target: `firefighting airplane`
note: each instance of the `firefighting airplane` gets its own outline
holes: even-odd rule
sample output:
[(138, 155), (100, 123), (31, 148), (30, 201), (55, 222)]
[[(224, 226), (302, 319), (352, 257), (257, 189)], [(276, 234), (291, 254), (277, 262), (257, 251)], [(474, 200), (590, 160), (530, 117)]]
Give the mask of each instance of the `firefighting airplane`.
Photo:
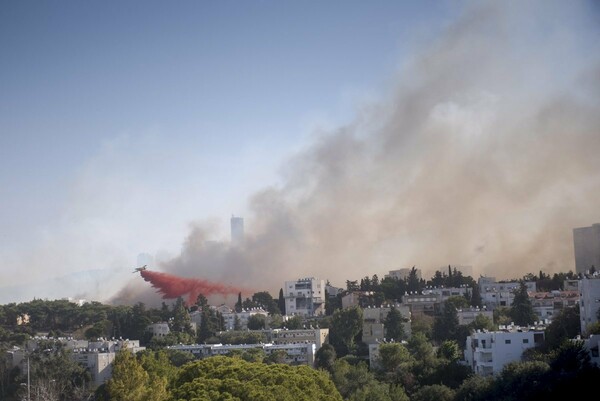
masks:
[(132, 273), (135, 273), (140, 272), (147, 269), (147, 265), (144, 265), (144, 266), (136, 268)]

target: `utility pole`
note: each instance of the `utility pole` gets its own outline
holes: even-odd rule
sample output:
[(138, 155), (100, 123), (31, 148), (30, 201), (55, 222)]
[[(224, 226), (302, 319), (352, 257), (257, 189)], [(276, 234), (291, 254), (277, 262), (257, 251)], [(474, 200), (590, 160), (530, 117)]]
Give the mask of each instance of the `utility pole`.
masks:
[(30, 357), (28, 353), (27, 358), (27, 391), (28, 395), (27, 397), (27, 401), (31, 401), (30, 392)]

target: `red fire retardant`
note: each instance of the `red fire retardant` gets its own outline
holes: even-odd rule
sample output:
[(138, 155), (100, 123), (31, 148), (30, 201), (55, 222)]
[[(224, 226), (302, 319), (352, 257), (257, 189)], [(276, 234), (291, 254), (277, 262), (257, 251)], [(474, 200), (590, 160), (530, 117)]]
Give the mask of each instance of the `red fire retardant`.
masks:
[(220, 294), (224, 295), (235, 294), (246, 291), (237, 287), (216, 283), (201, 279), (184, 278), (165, 273), (146, 270), (140, 272), (145, 281), (150, 282), (152, 286), (157, 289), (164, 299), (173, 299), (188, 294), (186, 304), (189, 306), (195, 303), (199, 294), (207, 296), (214, 294)]

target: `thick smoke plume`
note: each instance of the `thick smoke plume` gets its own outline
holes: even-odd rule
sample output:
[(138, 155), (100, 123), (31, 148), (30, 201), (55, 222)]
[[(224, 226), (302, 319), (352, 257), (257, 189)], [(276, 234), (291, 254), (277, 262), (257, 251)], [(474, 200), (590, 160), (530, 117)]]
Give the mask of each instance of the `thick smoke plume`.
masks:
[(573, 269), (572, 228), (600, 222), (600, 81), (598, 8), (590, 2), (475, 2), (438, 40), (419, 48), (404, 65), (385, 99), (358, 112), (356, 120), (332, 132), (316, 132), (314, 144), (285, 165), (282, 186), (266, 188), (250, 199), (250, 214), (245, 218), (247, 236), (243, 248), (208, 242), (211, 231), (197, 225), (185, 242), (181, 255), (162, 266), (165, 271), (199, 275), (216, 280), (238, 276), (241, 283), (276, 293), (286, 280), (312, 275), (342, 286), (344, 281), (415, 265), (427, 274), (447, 264), (472, 265), (475, 274), (490, 274), (500, 278), (511, 278), (542, 269), (548, 273)]
[(235, 287), (200, 279), (184, 278), (165, 273), (146, 270), (142, 270), (140, 273), (144, 280), (151, 283), (152, 287), (156, 288), (161, 295), (163, 299), (174, 299), (182, 296), (187, 295), (186, 305), (190, 306), (196, 302), (198, 295), (202, 294), (206, 296), (210, 296), (215, 294), (228, 295), (246, 291), (242, 289)]

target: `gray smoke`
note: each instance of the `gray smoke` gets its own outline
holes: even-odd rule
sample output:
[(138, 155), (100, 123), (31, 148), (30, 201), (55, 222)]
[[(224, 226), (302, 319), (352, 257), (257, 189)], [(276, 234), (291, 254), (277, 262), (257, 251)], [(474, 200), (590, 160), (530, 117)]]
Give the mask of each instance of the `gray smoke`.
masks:
[(180, 256), (163, 265), (163, 270), (188, 276), (198, 276), (276, 293), (285, 280), (314, 275), (341, 286), (345, 280), (415, 265), (428, 273), (441, 266), (452, 264), (472, 265), (476, 274), (490, 274), (500, 278), (521, 277), (525, 272), (573, 270), (572, 228), (600, 222), (600, 80), (598, 11), (593, 4), (573, 2), (477, 2), (435, 42), (419, 50), (398, 73), (387, 99), (358, 111), (356, 120), (332, 132), (321, 132), (314, 144), (285, 165), (282, 186), (266, 188), (250, 199), (251, 216), (246, 216), (246, 241), (243, 248), (232, 248), (227, 244), (207, 243), (208, 231), (196, 226), (187, 239)]

